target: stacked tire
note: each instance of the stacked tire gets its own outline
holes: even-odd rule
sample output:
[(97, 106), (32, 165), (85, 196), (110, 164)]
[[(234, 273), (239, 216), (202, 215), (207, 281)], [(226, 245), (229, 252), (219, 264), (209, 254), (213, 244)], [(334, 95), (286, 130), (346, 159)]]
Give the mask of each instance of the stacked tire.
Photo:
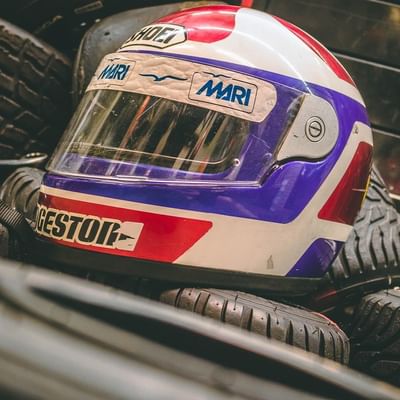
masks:
[(372, 170), (369, 188), (363, 205), (356, 219), (353, 230), (338, 256), (334, 261), (325, 277), (320, 290), (314, 297), (314, 305), (321, 310), (326, 311), (330, 309), (357, 303), (363, 295), (385, 288), (388, 288), (400, 283), (400, 218), (386, 187), (378, 171), (374, 167)]
[(71, 81), (71, 63), (63, 54), (19, 28), (3, 20), (0, 20), (0, 159), (17, 159), (27, 153), (36, 152), (51, 153), (60, 137), (68, 121), (71, 111), (70, 91)]
[(386, 290), (371, 294), (362, 299), (357, 307), (353, 316), (352, 325), (348, 331), (351, 339), (352, 349), (352, 353), (351, 366), (359, 370), (394, 384), (400, 387), (400, 291), (397, 287), (393, 289)]

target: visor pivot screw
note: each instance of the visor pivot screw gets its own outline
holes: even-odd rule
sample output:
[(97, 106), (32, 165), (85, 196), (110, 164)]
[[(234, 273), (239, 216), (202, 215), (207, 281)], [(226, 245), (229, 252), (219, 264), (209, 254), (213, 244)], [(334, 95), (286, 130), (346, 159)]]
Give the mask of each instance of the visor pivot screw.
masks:
[(237, 167), (240, 165), (240, 160), (236, 158), (233, 160), (233, 164), (236, 168)]
[(317, 142), (321, 140), (323, 137), (325, 133), (325, 125), (321, 118), (317, 117), (313, 117), (309, 118), (305, 126), (305, 133), (308, 139), (313, 142)]

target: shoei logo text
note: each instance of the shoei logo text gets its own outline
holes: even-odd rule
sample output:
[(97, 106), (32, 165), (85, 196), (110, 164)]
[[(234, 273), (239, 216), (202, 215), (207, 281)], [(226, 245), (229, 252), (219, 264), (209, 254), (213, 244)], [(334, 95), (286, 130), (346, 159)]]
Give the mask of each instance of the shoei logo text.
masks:
[(77, 213), (67, 212), (56, 209), (40, 206), (37, 212), (36, 225), (36, 230), (38, 234), (55, 239), (60, 240), (98, 247), (130, 251), (134, 250), (143, 227), (143, 223), (131, 222), (123, 222), (119, 220), (107, 218), (101, 218), (91, 215), (86, 215)]
[(257, 87), (255, 85), (242, 81), (236, 80), (224, 75), (214, 75), (216, 74), (201, 72), (203, 73), (194, 73), (192, 80), (192, 85), (190, 89), (189, 96), (190, 99), (215, 104), (226, 107), (235, 109), (249, 113), (251, 113), (253, 109), (257, 91)]
[(130, 68), (130, 65), (117, 63), (112, 63), (105, 66), (105, 67), (100, 73), (97, 78), (98, 80), (102, 79), (113, 80), (120, 80), (120, 81), (124, 80)]
[(179, 25), (169, 24), (155, 24), (146, 26), (129, 38), (121, 47), (122, 48), (138, 45), (162, 48), (168, 47), (186, 41), (186, 33), (185, 28)]

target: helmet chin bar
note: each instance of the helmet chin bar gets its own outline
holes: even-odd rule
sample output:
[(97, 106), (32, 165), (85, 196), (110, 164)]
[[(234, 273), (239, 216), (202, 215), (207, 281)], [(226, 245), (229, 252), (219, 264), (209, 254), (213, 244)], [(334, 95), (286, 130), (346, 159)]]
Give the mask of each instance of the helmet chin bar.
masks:
[(279, 161), (290, 158), (298, 157), (317, 160), (322, 158), (331, 152), (335, 145), (339, 134), (338, 123), (335, 111), (328, 101), (313, 95), (305, 95), (298, 113), (285, 138), (277, 155), (277, 160)]

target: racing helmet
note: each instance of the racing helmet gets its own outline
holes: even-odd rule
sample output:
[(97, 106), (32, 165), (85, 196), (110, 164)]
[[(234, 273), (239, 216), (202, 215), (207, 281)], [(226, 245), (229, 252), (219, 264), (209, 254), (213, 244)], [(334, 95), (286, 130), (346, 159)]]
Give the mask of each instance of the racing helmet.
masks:
[(37, 241), (50, 258), (69, 265), (176, 281), (244, 288), (261, 288), (292, 293), (311, 289), (324, 274), (349, 234), (365, 194), (371, 165), (372, 137), (365, 105), (351, 77), (328, 50), (301, 29), (281, 19), (256, 10), (225, 5), (213, 5), (184, 10), (164, 17), (134, 33), (119, 49), (102, 60), (50, 162), (41, 187), (36, 222)]

